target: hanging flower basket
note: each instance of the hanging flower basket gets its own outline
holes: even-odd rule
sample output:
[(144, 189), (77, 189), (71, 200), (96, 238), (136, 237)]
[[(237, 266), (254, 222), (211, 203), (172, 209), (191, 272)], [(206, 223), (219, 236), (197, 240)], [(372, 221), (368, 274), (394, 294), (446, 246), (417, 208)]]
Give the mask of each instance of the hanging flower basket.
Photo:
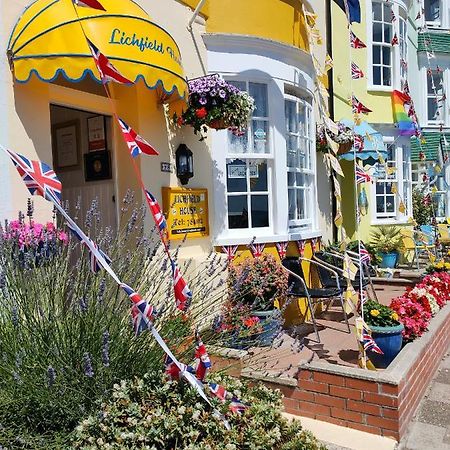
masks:
[(225, 81), (217, 75), (211, 75), (189, 81), (189, 92), (188, 107), (180, 116), (174, 115), (173, 120), (178, 126), (189, 125), (193, 127), (195, 134), (200, 134), (202, 141), (209, 127), (216, 130), (230, 129), (234, 134), (239, 135), (247, 128), (252, 113), (255, 107), (253, 98), (246, 92), (240, 91), (239, 89)]
[(339, 145), (338, 155), (348, 152), (352, 148), (354, 141), (354, 131), (347, 127), (341, 122), (337, 122), (338, 128), (338, 133), (336, 134), (333, 133), (322, 124), (318, 124), (316, 131), (316, 147), (317, 151), (325, 153), (328, 152), (329, 148), (328, 142), (326, 136)]

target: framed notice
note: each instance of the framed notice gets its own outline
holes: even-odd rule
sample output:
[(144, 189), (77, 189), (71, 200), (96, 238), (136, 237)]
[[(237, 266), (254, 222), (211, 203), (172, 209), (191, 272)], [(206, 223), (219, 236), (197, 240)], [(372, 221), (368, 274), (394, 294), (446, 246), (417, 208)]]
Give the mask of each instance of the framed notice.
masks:
[(186, 234), (188, 238), (195, 238), (209, 236), (208, 192), (207, 189), (202, 188), (198, 189), (163, 187), (162, 190), (163, 210), (166, 216), (169, 240), (183, 239)]
[(87, 119), (88, 131), (88, 151), (101, 151), (107, 149), (106, 141), (105, 124), (105, 116), (99, 115)]
[(52, 141), (53, 159), (55, 170), (72, 170), (77, 168), (80, 163), (80, 150), (79, 146), (80, 142), (80, 129), (78, 120), (75, 120), (53, 125), (52, 130)]
[(85, 180), (86, 182), (110, 179), (112, 178), (111, 168), (110, 153), (107, 151), (99, 151), (97, 152), (92, 152), (84, 154), (85, 176)]

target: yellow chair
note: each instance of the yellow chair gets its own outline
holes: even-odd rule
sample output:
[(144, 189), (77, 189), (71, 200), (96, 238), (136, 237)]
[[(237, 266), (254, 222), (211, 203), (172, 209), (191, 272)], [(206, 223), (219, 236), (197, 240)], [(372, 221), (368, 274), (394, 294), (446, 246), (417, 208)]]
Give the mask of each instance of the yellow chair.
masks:
[(418, 232), (412, 229), (402, 229), (400, 232), (405, 253), (412, 251), (414, 252), (414, 256), (411, 262), (411, 268), (415, 259), (418, 271), (419, 269), (419, 252), (426, 252), (430, 260), (433, 255), (435, 249), (435, 245), (426, 245), (427, 240), (426, 235), (422, 232)]

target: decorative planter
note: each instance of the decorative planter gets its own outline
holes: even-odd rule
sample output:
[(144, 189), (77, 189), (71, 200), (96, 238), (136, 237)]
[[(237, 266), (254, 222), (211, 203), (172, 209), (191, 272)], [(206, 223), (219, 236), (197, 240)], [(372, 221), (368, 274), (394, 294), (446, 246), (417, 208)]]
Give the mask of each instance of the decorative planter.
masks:
[(228, 126), (223, 119), (214, 119), (216, 120), (212, 120), (208, 125), (209, 127), (214, 129), (216, 130), (220, 130), (227, 129), (228, 127)]
[(398, 258), (398, 252), (382, 253), (380, 252), (379, 254), (381, 258), (381, 262), (380, 267), (383, 268), (395, 268)]
[(403, 323), (396, 326), (384, 327), (371, 326), (372, 336), (376, 343), (383, 352), (383, 355), (373, 352), (369, 352), (369, 357), (373, 364), (378, 368), (387, 368), (401, 350), (403, 340), (402, 333), (404, 329)]

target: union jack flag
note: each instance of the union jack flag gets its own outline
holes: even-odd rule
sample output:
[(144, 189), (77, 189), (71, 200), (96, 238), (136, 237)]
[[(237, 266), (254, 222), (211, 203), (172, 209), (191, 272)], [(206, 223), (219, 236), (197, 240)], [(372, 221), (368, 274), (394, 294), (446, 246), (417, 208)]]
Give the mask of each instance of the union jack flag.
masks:
[(185, 364), (179, 363), (181, 367), (181, 371), (180, 369), (176, 363), (166, 354), (164, 359), (165, 371), (166, 375), (168, 375), (169, 379), (173, 380), (177, 380), (181, 379), (182, 375), (182, 371), (183, 372), (190, 369)]
[(103, 267), (100, 263), (97, 257), (87, 244), (86, 240), (87, 238), (89, 242), (96, 250), (101, 255), (108, 265), (112, 262), (110, 258), (100, 249), (99, 249), (97, 244), (91, 239), (83, 236), (80, 232), (81, 231), (78, 227), (74, 226), (69, 223), (66, 224), (74, 236), (88, 249), (90, 261), (90, 267), (92, 272), (95, 273), (99, 272)]
[(364, 74), (362, 70), (353, 62), (351, 62), (351, 69), (352, 79), (356, 79), (363, 78), (364, 76)]
[(351, 47), (357, 49), (366, 48), (366, 44), (357, 37), (353, 32), (354, 31), (350, 31), (350, 39)]
[(383, 352), (373, 339), (369, 331), (364, 327), (363, 326), (361, 338), (361, 342), (363, 346), (365, 351), (372, 351), (379, 354), (383, 354)]
[(228, 393), (224, 387), (218, 384), (214, 383), (210, 382), (212, 383), (209, 383), (209, 388), (212, 395), (216, 397), (223, 402), (226, 400)]
[(395, 33), (391, 41), (391, 44), (392, 46), (400, 44), (399, 43), (398, 38), (396, 33)]
[(265, 244), (263, 243), (251, 243), (250, 245), (250, 249), (254, 258), (261, 257), (263, 253), (265, 246)]
[(353, 95), (352, 98), (352, 112), (360, 114), (360, 113), (367, 114), (373, 111), (371, 110), (365, 106)]
[(288, 244), (287, 240), (282, 242), (278, 242), (277, 241), (276, 246), (280, 259), (284, 259), (286, 256)]
[(356, 185), (361, 184), (372, 181), (371, 180), (371, 176), (357, 163), (356, 164), (355, 170), (356, 178)]
[(364, 139), (361, 135), (357, 134), (355, 134), (354, 139), (354, 146), (357, 152), (358, 151), (362, 151), (364, 148)]
[(187, 310), (190, 304), (192, 297), (192, 293), (184, 280), (178, 267), (175, 262), (171, 259), (171, 263), (173, 279), (174, 291), (176, 303), (177, 308), (183, 311)]
[(114, 81), (118, 83), (125, 84), (133, 84), (133, 82), (122, 75), (113, 65), (105, 55), (101, 53), (99, 49), (88, 39), (87, 40), (90, 50), (93, 57), (101, 79), (102, 83), (104, 84), (110, 81)]
[(320, 239), (320, 238), (312, 238), (311, 240), (311, 244), (312, 252), (315, 253), (318, 249), (319, 251)]
[(130, 153), (133, 158), (136, 158), (139, 154), (143, 153), (147, 155), (160, 155), (154, 148), (154, 147), (138, 134), (129, 126), (121, 119), (117, 117), (124, 139), (129, 149)]
[(306, 241), (305, 241), (300, 240), (296, 241), (299, 254), (303, 257), (304, 256), (304, 252), (306, 244)]
[(227, 258), (229, 262), (233, 261), (234, 258), (238, 249), (238, 245), (230, 245), (226, 246), (222, 246), (222, 248), (227, 255)]
[(233, 413), (241, 414), (241, 413), (245, 411), (248, 407), (235, 397), (234, 396), (231, 400), (229, 407), (230, 411)]
[(61, 202), (61, 195), (62, 185), (52, 168), (40, 161), (34, 161), (27, 158), (8, 149), (6, 149), (18, 172), (22, 178), (31, 195), (39, 195), (50, 201), (55, 200), (59, 203)]
[(133, 323), (134, 331), (138, 334), (143, 331), (150, 328), (155, 316), (156, 311), (152, 305), (142, 299), (141, 295), (135, 291), (129, 286), (123, 283), (120, 286), (125, 292), (133, 303), (133, 308), (132, 306), (131, 312)]
[(146, 197), (148, 204), (156, 225), (161, 232), (166, 229), (167, 223), (164, 215), (161, 210), (160, 206), (158, 202), (151, 192), (147, 190), (145, 190)]
[(212, 366), (210, 358), (205, 346), (200, 337), (198, 332), (196, 332), (196, 339), (197, 341), (195, 353), (195, 358), (197, 361), (196, 372), (195, 372), (197, 379), (203, 382), (208, 371)]
[(371, 262), (371, 258), (370, 254), (361, 241), (360, 244), (359, 251), (360, 261), (361, 263), (368, 264)]
[(87, 7), (95, 9), (100, 10), (106, 11), (104, 7), (101, 4), (101, 3), (96, 0), (73, 0), (73, 1), (76, 6), (83, 7)]

